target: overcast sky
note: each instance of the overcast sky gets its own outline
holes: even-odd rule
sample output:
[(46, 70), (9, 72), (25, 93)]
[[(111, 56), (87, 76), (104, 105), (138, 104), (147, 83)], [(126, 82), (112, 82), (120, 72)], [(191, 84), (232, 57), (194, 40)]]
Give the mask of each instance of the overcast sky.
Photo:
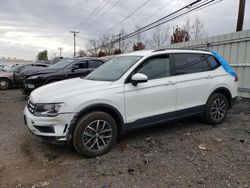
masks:
[[(44, 49), (48, 49), (50, 58), (54, 52), (59, 54), (58, 47), (63, 47), (63, 55), (72, 56), (73, 52), (73, 36), (69, 30), (76, 29), (80, 31), (77, 40), (77, 49), (86, 47), (88, 39), (95, 39), (118, 23), (146, 1), (146, 0), (61, 0), (1, 0), (0, 9), (0, 57), (12, 57), (28, 59), (35, 59), (37, 53)], [(238, 0), (224, 0), (219, 3), (175, 20), (166, 24), (171, 27), (174, 25), (181, 25), (187, 17), (194, 18), (198, 15), (205, 27), (204, 28), (208, 36), (227, 33), (235, 31), (238, 11)], [(131, 17), (110, 31), (116, 35), (122, 28), (129, 32), (133, 31), (135, 25), (144, 25), (162, 17), (195, 0), (149, 0), (147, 4)], [(246, 0), (246, 4), (244, 25), (244, 29), (250, 29), (250, 1)], [(102, 1), (104, 6), (93, 16), (88, 16)]]

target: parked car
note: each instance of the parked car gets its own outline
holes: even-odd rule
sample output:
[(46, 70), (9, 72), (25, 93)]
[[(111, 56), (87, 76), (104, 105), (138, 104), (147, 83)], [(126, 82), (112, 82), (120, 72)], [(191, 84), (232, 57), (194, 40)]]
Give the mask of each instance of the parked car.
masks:
[(93, 58), (78, 58), (76, 59), (64, 59), (53, 65), (52, 65), (48, 68), (43, 68), (29, 69), (25, 71), (22, 72), (23, 77), (25, 78), (24, 87), (23, 92), (24, 90), (24, 94), (29, 95), (30, 92), (35, 89), (43, 85), (54, 82), (59, 81), (66, 79), (78, 77), (87, 75), (95, 69), (107, 61), (105, 59)]
[(116, 141), (118, 135), (128, 131), (182, 118), (189, 117), (203, 116), (206, 122), (210, 124), (220, 124), (225, 120), (228, 111), (232, 106), (237, 97), (237, 84), (238, 78), (236, 74), (225, 61), (216, 53), (203, 50), (164, 49), (152, 51), (140, 51), (128, 54), (118, 55), (91, 73), (86, 77), (72, 79), (46, 85), (37, 89), (31, 93), (28, 103), (24, 110), (25, 122), (32, 133), (39, 136), (43, 139), (61, 141), (72, 141), (75, 148), (80, 154), (91, 157), (103, 154), (109, 151)]
[(29, 64), (19, 65), (15, 68), (13, 78), (14, 76), (14, 82), (15, 84), (21, 86), (19, 85), (23, 85), (24, 81), (24, 77), (23, 77), (22, 73), (24, 70), (31, 69), (35, 67), (36, 68), (42, 67), (45, 68), (50, 66), (48, 64), (40, 63), (31, 63), (33, 64)]
[(11, 88), (13, 84), (13, 72), (11, 72), (3, 68), (0, 68), (0, 90), (5, 90)]

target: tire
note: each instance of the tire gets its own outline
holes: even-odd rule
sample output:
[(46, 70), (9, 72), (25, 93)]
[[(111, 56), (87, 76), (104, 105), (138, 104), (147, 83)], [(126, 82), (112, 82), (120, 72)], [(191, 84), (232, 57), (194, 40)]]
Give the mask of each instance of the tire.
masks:
[(6, 90), (10, 88), (11, 88), (11, 81), (8, 79), (4, 78), (0, 78), (0, 90)]
[(115, 143), (117, 139), (117, 135), (118, 131), (117, 128), (117, 124), (113, 117), (107, 113), (103, 112), (96, 111), (83, 116), (77, 121), (76, 126), (73, 132), (73, 145), (76, 150), (78, 153), (87, 157), (93, 157), (107, 153), (112, 147)]
[(216, 93), (210, 97), (207, 102), (206, 106), (205, 115), (204, 114), (206, 123), (213, 125), (220, 124), (224, 121), (227, 115), (228, 109), (228, 101), (226, 97), (222, 94), (220, 93)]

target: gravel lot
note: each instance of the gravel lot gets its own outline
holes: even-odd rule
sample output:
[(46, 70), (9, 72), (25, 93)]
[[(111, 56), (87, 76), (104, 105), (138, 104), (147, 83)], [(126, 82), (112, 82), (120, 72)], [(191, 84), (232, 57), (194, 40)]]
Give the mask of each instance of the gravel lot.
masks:
[(116, 188), (129, 187), (244, 187), (250, 187), (250, 100), (242, 100), (231, 109), (225, 122), (218, 126), (211, 126), (204, 124), (198, 119), (191, 119), (141, 130), (126, 135), (122, 137), (111, 152), (102, 156), (90, 159), (83, 158), (76, 153), (72, 147), (56, 146), (45, 144), (30, 133), (24, 124), (22, 112), (26, 102), (19, 90), (0, 91), (0, 187), (106, 187)]

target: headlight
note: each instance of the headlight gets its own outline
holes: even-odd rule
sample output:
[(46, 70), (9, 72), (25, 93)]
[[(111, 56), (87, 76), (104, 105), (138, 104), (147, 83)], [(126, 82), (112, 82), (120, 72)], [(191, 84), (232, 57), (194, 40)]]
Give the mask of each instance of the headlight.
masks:
[(42, 116), (53, 117), (57, 115), (59, 110), (63, 104), (64, 103), (55, 103), (45, 104), (40, 103), (36, 104), (34, 115), (37, 116)]
[(32, 76), (28, 78), (28, 80), (31, 79), (36, 79), (41, 75), (34, 75), (36, 76)]

